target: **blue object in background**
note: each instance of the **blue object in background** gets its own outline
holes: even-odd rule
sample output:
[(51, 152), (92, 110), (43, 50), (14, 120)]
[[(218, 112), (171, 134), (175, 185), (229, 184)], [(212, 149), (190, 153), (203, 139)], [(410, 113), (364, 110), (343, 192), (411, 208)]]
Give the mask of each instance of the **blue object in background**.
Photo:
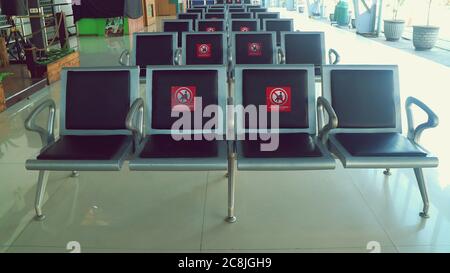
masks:
[(340, 0), (342, 1), (339, 1), (335, 8), (334, 19), (340, 27), (341, 26), (348, 26), (349, 22), (349, 15), (348, 11), (349, 9), (347, 1)]
[(286, 0), (286, 9), (290, 11), (295, 11), (295, 9), (294, 0)]
[(204, 0), (192, 0), (192, 6), (203, 6), (204, 4)]

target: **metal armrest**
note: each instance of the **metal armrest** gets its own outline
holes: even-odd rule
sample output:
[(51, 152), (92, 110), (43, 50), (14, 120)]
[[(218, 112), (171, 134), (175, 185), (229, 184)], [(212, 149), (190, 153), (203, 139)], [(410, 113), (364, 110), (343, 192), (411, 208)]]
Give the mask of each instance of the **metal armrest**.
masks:
[(227, 68), (228, 66), (228, 77), (230, 82), (234, 81), (234, 69), (233, 58), (231, 48), (229, 48), (227, 49), (228, 53), (228, 63)]
[(228, 76), (229, 82), (234, 82), (235, 79), (234, 74), (234, 65), (230, 64), (228, 66)]
[(233, 60), (232, 52), (230, 47), (227, 48), (228, 62), (230, 64), (232, 64)]
[[(329, 49), (328, 53), (329, 59), (329, 63), (334, 65), (339, 63), (340, 61), (340, 56), (338, 52), (334, 49)], [(333, 60), (332, 55), (336, 56), (335, 57), (334, 63)]]
[[(43, 148), (55, 141), (54, 131), (54, 127), (56, 110), (56, 106), (54, 100), (46, 100), (36, 107), (31, 113), (25, 122), (25, 127), (27, 130), (37, 132), (40, 136), (42, 142)], [(36, 118), (41, 112), (48, 108), (49, 110), (49, 114), (47, 124), (47, 128), (45, 129), (40, 126), (36, 125)]]
[[(121, 54), (119, 58), (119, 64), (123, 66), (129, 66), (130, 64), (130, 53), (129, 51), (125, 49)], [(128, 58), (127, 59), (126, 62), (123, 61), (124, 57)]]
[(144, 137), (144, 100), (141, 98), (137, 98), (133, 103), (127, 115), (126, 120), (126, 128), (132, 132), (133, 136), (133, 149), (135, 153), (141, 144)]
[[(234, 111), (227, 111), (227, 139), (234, 141), (236, 139), (235, 128), (235, 116)], [(229, 107), (234, 107), (234, 101), (230, 94), (227, 100), (227, 103), (228, 109), (233, 109)]]
[(181, 48), (177, 48), (174, 53), (174, 64), (177, 65), (181, 65), (181, 64), (182, 49)]
[(282, 48), (280, 47), (278, 47), (278, 56), (279, 64), (285, 64), (286, 62), (285, 54)]
[[(438, 126), (439, 120), (438, 116), (426, 105), (421, 101), (416, 98), (412, 97), (408, 97), (405, 104), (407, 116), (408, 130), (408, 138), (418, 144), (419, 144), (421, 136), (424, 130)], [(415, 105), (422, 109), (428, 116), (428, 120), (414, 128), (414, 123), (412, 111), (411, 106)]]
[(322, 122), (319, 123), (319, 131), (318, 135), (320, 140), (325, 144), (328, 140), (328, 135), (330, 131), (338, 126), (338, 118), (334, 110), (328, 100), (327, 100), (323, 97), (319, 97), (317, 100), (317, 106), (318, 120), (323, 121), (319, 118), (322, 117), (323, 110), (324, 108), (327, 113), (328, 117), (328, 123), (324, 126), (322, 128)]

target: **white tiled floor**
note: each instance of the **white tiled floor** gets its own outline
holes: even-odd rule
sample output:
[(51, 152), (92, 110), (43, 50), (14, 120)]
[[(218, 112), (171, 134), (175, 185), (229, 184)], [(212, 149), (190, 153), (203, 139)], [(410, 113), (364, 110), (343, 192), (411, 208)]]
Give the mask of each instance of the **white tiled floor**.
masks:
[[(40, 148), (39, 136), (24, 131), (23, 123), (30, 111), (40, 100), (51, 97), (59, 101), (59, 82), (0, 114), (0, 252), (67, 252), (66, 246), (69, 241), (79, 241), (84, 252), (236, 252), (369, 252), (366, 246), (369, 241), (380, 242), (382, 252), (450, 252), (450, 155), (446, 137), (450, 134), (448, 96), (450, 81), (450, 69), (446, 67), (318, 22), (311, 21), (295, 13), (283, 12), (282, 16), (295, 16), (295, 24), (298, 29), (326, 31), (327, 46), (337, 48), (342, 56), (342, 63), (398, 63), (400, 68), (402, 101), (412, 94), (431, 106), (441, 118), (441, 126), (423, 135), (423, 144), (440, 157), (440, 168), (425, 171), (431, 202), (430, 219), (424, 220), (418, 216), (422, 204), (412, 170), (393, 170), (393, 175), (387, 178), (378, 170), (347, 170), (339, 165), (335, 171), (293, 172), (238, 172), (236, 210), (238, 220), (234, 225), (223, 222), (226, 211), (226, 181), (222, 172), (129, 172), (126, 166), (119, 172), (82, 172), (80, 178), (70, 178), (66, 172), (51, 172), (44, 208), (47, 218), (44, 222), (32, 221), (37, 173), (24, 170), (24, 161), (34, 155)], [(88, 37), (80, 39), (81, 61), (84, 66), (115, 65), (122, 49), (129, 47), (130, 37), (117, 38)]]

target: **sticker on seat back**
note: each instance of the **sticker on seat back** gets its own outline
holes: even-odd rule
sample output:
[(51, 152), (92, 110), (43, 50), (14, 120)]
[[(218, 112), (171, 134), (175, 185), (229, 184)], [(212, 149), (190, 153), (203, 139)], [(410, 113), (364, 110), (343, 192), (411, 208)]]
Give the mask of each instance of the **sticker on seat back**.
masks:
[(266, 87), (266, 97), (267, 111), (270, 112), (276, 112), (274, 111), (283, 112), (291, 112), (291, 87), (287, 86), (278, 87), (274, 87), (270, 86), (271, 87)]
[(212, 53), (211, 54), (212, 48), (211, 44), (207, 43), (209, 44), (203, 43), (199, 43), (201, 44), (196, 44), (196, 57), (199, 58), (210, 58)]
[(249, 32), (250, 30), (251, 29), (247, 26), (241, 26), (240, 29), (241, 32)]
[(194, 86), (172, 86), (171, 89), (171, 105), (172, 111), (179, 112), (193, 111), (195, 107), (194, 103), (194, 99), (196, 95), (196, 87)]
[(249, 42), (248, 45), (248, 56), (262, 56), (262, 45), (261, 43), (253, 42)]
[(210, 27), (206, 27), (205, 31), (206, 29), (206, 32), (215, 32), (216, 30), (216, 28), (212, 26), (208, 26)]

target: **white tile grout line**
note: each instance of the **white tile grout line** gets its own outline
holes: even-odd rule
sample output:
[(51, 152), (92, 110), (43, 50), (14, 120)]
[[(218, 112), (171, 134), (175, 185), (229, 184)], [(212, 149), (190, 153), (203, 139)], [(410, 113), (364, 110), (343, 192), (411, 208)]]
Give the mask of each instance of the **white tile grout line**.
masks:
[(207, 171), (206, 177), (206, 181), (204, 197), (203, 214), (203, 220), (201, 230), (201, 235), (200, 240), (199, 251), (201, 252), (203, 248), (204, 226), (205, 228), (206, 214), (207, 198), (209, 179), (210, 171)]

